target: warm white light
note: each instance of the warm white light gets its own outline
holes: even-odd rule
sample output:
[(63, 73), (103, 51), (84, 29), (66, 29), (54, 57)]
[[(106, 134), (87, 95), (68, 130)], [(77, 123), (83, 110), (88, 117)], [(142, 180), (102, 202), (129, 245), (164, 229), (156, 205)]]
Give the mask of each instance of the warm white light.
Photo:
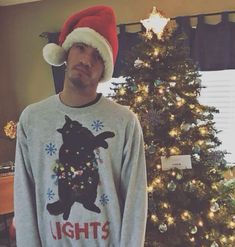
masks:
[(179, 133), (177, 129), (175, 128), (173, 128), (173, 129), (169, 131), (169, 135), (173, 137), (177, 136)]
[(180, 150), (176, 147), (172, 147), (170, 150), (170, 153), (171, 155), (175, 155), (180, 154)]
[(153, 193), (153, 186), (149, 186), (148, 188), (147, 186), (147, 191), (151, 193), (152, 191)]
[(119, 89), (119, 93), (120, 95), (124, 95), (126, 92), (125, 87), (124, 89), (123, 87)]
[(167, 221), (169, 225), (175, 224), (174, 223), (174, 219), (171, 215), (167, 215)]
[(140, 96), (139, 95), (136, 99), (136, 100), (138, 103), (142, 102), (143, 98)]
[(201, 227), (204, 225), (202, 220), (199, 220), (198, 225)]
[(153, 214), (151, 216), (152, 221), (157, 222), (158, 220), (157, 216)]
[(156, 166), (159, 171), (161, 169), (161, 165), (157, 164), (159, 165)]
[(156, 33), (159, 39), (161, 39), (163, 32), (164, 29), (166, 25), (170, 19), (169, 18), (165, 18), (161, 13), (157, 11), (156, 7), (153, 7), (152, 13), (150, 15), (148, 19), (141, 20), (142, 25), (143, 24), (147, 31), (148, 33), (151, 29), (154, 33)]

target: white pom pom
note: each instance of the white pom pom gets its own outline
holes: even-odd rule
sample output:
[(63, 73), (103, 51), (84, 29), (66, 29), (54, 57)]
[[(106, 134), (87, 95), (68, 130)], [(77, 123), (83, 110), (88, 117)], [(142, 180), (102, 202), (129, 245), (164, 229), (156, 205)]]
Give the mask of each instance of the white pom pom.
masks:
[(48, 43), (43, 49), (43, 56), (46, 62), (50, 64), (50, 65), (57, 66), (61, 66), (66, 60), (66, 52), (62, 47), (58, 45), (53, 43)]

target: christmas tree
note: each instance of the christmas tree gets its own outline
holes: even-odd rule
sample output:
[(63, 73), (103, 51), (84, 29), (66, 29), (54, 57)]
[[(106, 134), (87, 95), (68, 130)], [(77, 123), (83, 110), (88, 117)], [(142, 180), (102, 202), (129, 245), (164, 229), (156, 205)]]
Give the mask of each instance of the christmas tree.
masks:
[(149, 19), (143, 21), (147, 31), (140, 34), (141, 41), (134, 47), (125, 59), (125, 67), (123, 74), (125, 81), (113, 84), (115, 93), (113, 99), (119, 103), (129, 106), (138, 116), (143, 129), (146, 155), (148, 179), (149, 205), (146, 238), (146, 246), (172, 247), (188, 247), (192, 246), (203, 247), (219, 247), (223, 246), (230, 247), (235, 246), (235, 204), (233, 196), (234, 190), (234, 184), (224, 180), (223, 173), (226, 168), (226, 163), (223, 152), (219, 150), (220, 141), (216, 136), (218, 132), (214, 126), (213, 115), (218, 112), (215, 108), (199, 104), (198, 98), (202, 89), (200, 77), (197, 66), (189, 57), (189, 51), (185, 44), (185, 35), (179, 32), (174, 21), (166, 19), (163, 31), (155, 29), (156, 25), (151, 22), (152, 17), (154, 23), (157, 17), (164, 21), (164, 17), (155, 10)]

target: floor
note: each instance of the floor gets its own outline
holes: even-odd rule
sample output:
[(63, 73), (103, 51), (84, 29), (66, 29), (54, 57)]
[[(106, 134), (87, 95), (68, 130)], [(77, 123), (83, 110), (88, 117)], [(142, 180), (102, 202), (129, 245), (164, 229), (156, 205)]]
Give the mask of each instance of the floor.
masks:
[(0, 234), (0, 247), (16, 247), (16, 245), (15, 240), (10, 240), (10, 244), (9, 246), (8, 240), (6, 234), (6, 232), (5, 231), (1, 231)]
[[(3, 216), (1, 216), (0, 219), (1, 220), (0, 223), (1, 223), (0, 228), (0, 247), (16, 247), (16, 245), (15, 240), (10, 240), (10, 244), (9, 245), (7, 234), (5, 230), (5, 224), (4, 226)], [(12, 219), (12, 215), (11, 214), (8, 218), (7, 216), (7, 220), (8, 226), (9, 226)]]

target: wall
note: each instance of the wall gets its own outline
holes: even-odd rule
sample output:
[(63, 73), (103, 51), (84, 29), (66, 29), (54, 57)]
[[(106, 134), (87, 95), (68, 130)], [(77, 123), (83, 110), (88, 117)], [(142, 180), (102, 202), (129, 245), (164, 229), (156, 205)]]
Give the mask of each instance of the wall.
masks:
[[(83, 8), (97, 4), (105, 4), (113, 7), (116, 13), (118, 23), (124, 23), (135, 22), (148, 17), (153, 6), (156, 6), (164, 12), (167, 16), (171, 17), (204, 13), (219, 12), (229, 10), (235, 10), (235, 4), (234, 0), (207, 0), (205, 5), (205, 0), (190, 1), (186, 0), (160, 0), (156, 1), (150, 0), (117, 0), (119, 1), (97, 0), (82, 1), (76, 0), (44, 0), (40, 2), (4, 7), (0, 7), (0, 29), (1, 33), (0, 40), (0, 98), (1, 102), (0, 107), (0, 134), (2, 133), (1, 129), (5, 122), (12, 119), (17, 120), (22, 110), (29, 104), (40, 100), (54, 93), (53, 81), (50, 67), (44, 61), (42, 57), (42, 48), (46, 44), (46, 40), (38, 36), (45, 31), (58, 31), (64, 21), (70, 14)], [(0, 162), (6, 161), (14, 158), (14, 145), (6, 141), (0, 140)], [(219, 22), (219, 17), (210, 17), (207, 22)], [(232, 15), (231, 19), (235, 19)]]

